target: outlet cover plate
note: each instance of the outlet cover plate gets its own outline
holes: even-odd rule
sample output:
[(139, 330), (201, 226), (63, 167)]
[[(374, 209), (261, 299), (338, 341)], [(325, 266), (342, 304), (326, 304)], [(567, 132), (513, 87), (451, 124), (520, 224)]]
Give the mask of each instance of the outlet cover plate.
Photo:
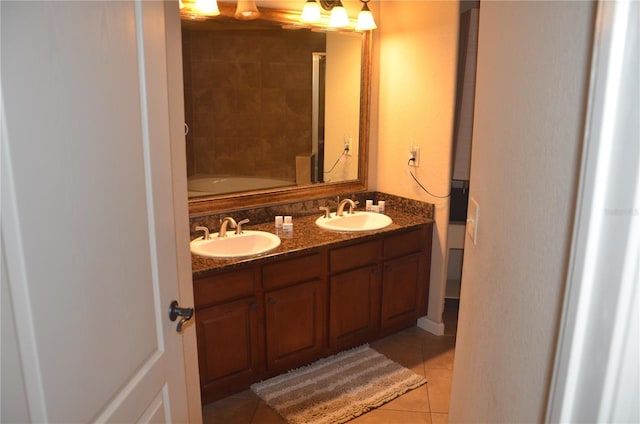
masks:
[(410, 152), (410, 157), (414, 157), (414, 161), (410, 163), (410, 167), (411, 166), (416, 168), (419, 167), (420, 161), (420, 150), (419, 146), (412, 144), (411, 143), (409, 154)]
[(479, 220), (479, 206), (476, 200), (472, 196), (469, 199), (468, 211), (466, 225), (466, 231), (475, 246), (477, 243), (477, 236)]

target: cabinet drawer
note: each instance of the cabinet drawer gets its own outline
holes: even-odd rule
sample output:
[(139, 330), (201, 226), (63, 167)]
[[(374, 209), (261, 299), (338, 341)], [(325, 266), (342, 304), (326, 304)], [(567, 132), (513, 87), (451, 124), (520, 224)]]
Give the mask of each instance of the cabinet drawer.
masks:
[(194, 280), (194, 300), (196, 309), (206, 306), (246, 296), (253, 295), (254, 291), (255, 274), (253, 266), (249, 268), (219, 274), (200, 279)]
[(417, 252), (423, 250), (426, 242), (426, 231), (422, 228), (405, 233), (391, 236), (384, 239), (383, 246), (383, 254), (384, 258), (391, 258), (405, 255)]
[(363, 266), (375, 263), (378, 259), (380, 248), (379, 241), (372, 241), (346, 247), (334, 249), (330, 251), (330, 272), (338, 272)]
[(270, 289), (287, 286), (296, 283), (322, 277), (326, 267), (324, 256), (320, 251), (312, 254), (271, 263), (263, 266), (262, 276), (263, 288)]

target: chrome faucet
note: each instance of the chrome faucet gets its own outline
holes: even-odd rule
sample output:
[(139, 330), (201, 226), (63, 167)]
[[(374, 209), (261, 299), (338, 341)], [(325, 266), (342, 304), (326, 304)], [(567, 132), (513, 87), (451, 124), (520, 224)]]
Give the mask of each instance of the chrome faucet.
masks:
[(226, 237), (227, 226), (230, 224), (232, 229), (233, 228), (237, 228), (237, 224), (235, 220), (231, 217), (226, 217), (222, 220), (218, 234), (218, 237)]
[(245, 219), (238, 222), (237, 222), (235, 234), (238, 235), (242, 234), (242, 225), (246, 223), (250, 222), (250, 219)]
[(339, 204), (337, 209), (336, 216), (343, 216), (344, 207), (348, 204), (349, 206), (348, 213), (351, 214), (353, 213), (353, 210), (359, 202), (355, 202), (351, 199), (343, 199)]

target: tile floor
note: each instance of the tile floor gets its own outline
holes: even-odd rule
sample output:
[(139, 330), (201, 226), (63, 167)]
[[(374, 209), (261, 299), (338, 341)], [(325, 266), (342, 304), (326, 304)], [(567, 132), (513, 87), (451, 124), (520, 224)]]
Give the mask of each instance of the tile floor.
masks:
[[(392, 424), (447, 423), (448, 414), (458, 309), (456, 301), (447, 301), (444, 314), (445, 336), (435, 336), (417, 327), (413, 327), (383, 339), (371, 343), (370, 346), (395, 361), (421, 375), (427, 379), (427, 384), (403, 395), (392, 401), (349, 422), (351, 424)], [(237, 394), (203, 406), (203, 420), (205, 424), (282, 424), (286, 422), (249, 389)]]

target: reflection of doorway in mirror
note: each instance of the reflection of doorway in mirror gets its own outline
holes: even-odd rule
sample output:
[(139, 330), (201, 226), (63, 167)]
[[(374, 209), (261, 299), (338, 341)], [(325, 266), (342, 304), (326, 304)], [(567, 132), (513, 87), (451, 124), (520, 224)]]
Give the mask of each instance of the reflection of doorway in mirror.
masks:
[(312, 162), (311, 183), (324, 182), (323, 168), (324, 170), (324, 143), (325, 121), (325, 84), (326, 62), (326, 52), (314, 52), (312, 56), (312, 144), (311, 148)]
[[(341, 33), (327, 33), (327, 42), (326, 47), (327, 57), (326, 62), (325, 97), (324, 168), (324, 182), (341, 181), (357, 179), (358, 175), (359, 131), (361, 74), (361, 58), (362, 38), (357, 34)], [(349, 151), (345, 153), (345, 147), (348, 143)]]

